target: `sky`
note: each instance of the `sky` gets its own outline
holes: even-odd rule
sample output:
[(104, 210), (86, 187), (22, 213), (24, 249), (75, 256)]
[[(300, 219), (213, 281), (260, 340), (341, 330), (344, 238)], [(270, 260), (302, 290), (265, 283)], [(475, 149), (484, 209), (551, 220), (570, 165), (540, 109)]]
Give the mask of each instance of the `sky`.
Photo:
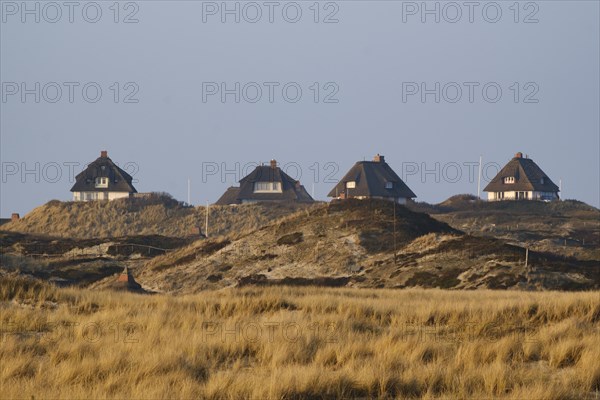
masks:
[(24, 214), (52, 199), (70, 200), (74, 176), (106, 150), (114, 162), (133, 175), (138, 192), (161, 191), (187, 202), (189, 180), (191, 204), (211, 203), (257, 165), (274, 160), (319, 200), (326, 200), (328, 192), (356, 161), (369, 160), (379, 152), (417, 195), (417, 200), (437, 203), (457, 193), (478, 193), (477, 164), (482, 156), (482, 187), (519, 151), (533, 159), (562, 190), (562, 198), (577, 199), (600, 208), (600, 9), (598, 1), (471, 2), (341, 1), (252, 2), (248, 1), (208, 2), (204, 1), (64, 2), (1, 0), (0, 49), (0, 150), (1, 168), (0, 215)]

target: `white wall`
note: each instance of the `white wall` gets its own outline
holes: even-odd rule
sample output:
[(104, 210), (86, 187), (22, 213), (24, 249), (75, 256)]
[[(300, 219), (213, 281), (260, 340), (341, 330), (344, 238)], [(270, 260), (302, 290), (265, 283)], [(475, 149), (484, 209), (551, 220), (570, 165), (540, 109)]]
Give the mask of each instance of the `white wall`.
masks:
[(109, 192), (108, 194), (109, 200), (112, 200), (120, 198), (130, 197), (130, 193), (126, 192)]
[[(502, 198), (497, 197), (497, 192), (487, 192), (488, 201), (515, 200), (517, 197), (517, 191), (506, 191), (504, 192), (499, 192), (504, 194), (504, 197)], [(546, 192), (532, 191), (528, 191), (524, 193), (528, 194), (526, 200), (539, 200), (543, 198), (549, 197), (554, 200), (558, 199), (556, 193)]]
[(113, 200), (115, 199), (129, 197), (131, 193), (125, 192), (73, 192), (73, 201), (85, 201), (108, 200)]
[[(372, 198), (377, 199), (379, 199), (391, 201), (395, 198), (390, 197), (372, 196), (374, 197), (364, 196), (355, 196), (357, 197), (352, 197), (350, 198), (363, 199)], [(405, 198), (401, 197), (396, 199), (398, 204), (405, 205), (407, 202), (407, 198)]]

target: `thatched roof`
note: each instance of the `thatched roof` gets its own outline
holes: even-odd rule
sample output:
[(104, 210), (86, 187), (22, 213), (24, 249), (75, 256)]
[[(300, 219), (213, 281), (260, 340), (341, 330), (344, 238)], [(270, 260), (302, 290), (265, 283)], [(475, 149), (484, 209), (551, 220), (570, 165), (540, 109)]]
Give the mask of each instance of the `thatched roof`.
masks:
[[(302, 185), (284, 172), (277, 165), (274, 159), (269, 166), (258, 166), (248, 175), (239, 181), (240, 187), (229, 187), (215, 204), (220, 205), (235, 204), (239, 204), (245, 201), (276, 201), (309, 203), (315, 201)], [(282, 192), (274, 193), (255, 193), (254, 188), (254, 182), (280, 182)]]
[[(87, 166), (87, 168), (76, 176), (76, 181), (70, 191), (73, 192), (119, 192), (138, 193), (132, 184), (133, 177), (115, 164), (108, 156), (106, 151), (102, 151), (101, 156)], [(99, 177), (108, 177), (108, 186), (104, 188), (96, 187), (95, 180)]]
[(241, 188), (232, 186), (227, 189), (224, 193), (217, 201), (214, 205), (223, 205), (238, 204), (240, 203), (239, 194), (240, 189)]
[[(559, 192), (559, 188), (532, 159), (525, 157), (519, 152), (512, 158), (490, 182), (484, 189), (485, 192), (524, 191)], [(514, 177), (514, 183), (504, 183), (505, 177)]]
[[(402, 180), (385, 161), (384, 156), (376, 155), (373, 161), (363, 161), (357, 162), (329, 193), (328, 197), (338, 197), (342, 195), (346, 197), (357, 197), (361, 196), (368, 197), (399, 198), (416, 198), (415, 194)], [(355, 188), (346, 189), (346, 182), (355, 182)], [(391, 188), (386, 188), (387, 182), (391, 182)]]

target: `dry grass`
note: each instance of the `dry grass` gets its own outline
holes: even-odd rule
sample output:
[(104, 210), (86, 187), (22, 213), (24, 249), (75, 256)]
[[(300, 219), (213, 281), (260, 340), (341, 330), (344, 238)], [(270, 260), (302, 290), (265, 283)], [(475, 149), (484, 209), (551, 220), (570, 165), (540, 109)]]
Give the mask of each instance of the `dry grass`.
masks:
[(497, 398), (530, 399), (598, 398), (600, 390), (600, 292), (583, 293), (490, 291), (464, 292), (433, 290), (380, 290), (293, 288), (289, 287), (211, 291), (186, 297), (156, 296), (61, 289), (4, 275), (0, 283), (2, 338), (0, 345), (0, 392), (3, 398), (299, 398)]
[[(2, 225), (3, 230), (77, 239), (127, 236), (138, 235), (160, 235), (178, 237), (189, 236), (198, 225), (204, 230), (206, 207), (188, 207), (168, 196), (156, 194), (147, 198), (121, 199), (108, 202), (62, 202), (53, 200), (33, 210), (20, 220)], [(301, 204), (271, 204), (267, 206), (260, 204), (250, 204), (239, 206), (210, 206), (210, 236), (219, 235), (255, 229), (278, 218), (309, 206)]]

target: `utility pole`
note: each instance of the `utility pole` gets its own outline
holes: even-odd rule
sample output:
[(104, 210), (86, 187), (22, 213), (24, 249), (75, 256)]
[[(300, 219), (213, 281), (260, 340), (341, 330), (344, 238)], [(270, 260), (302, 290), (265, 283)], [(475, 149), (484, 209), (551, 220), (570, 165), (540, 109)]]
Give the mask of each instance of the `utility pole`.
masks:
[(481, 179), (482, 169), (482, 155), (480, 155), (479, 161), (478, 178), (477, 195), (478, 199), (481, 199), (480, 194)]

